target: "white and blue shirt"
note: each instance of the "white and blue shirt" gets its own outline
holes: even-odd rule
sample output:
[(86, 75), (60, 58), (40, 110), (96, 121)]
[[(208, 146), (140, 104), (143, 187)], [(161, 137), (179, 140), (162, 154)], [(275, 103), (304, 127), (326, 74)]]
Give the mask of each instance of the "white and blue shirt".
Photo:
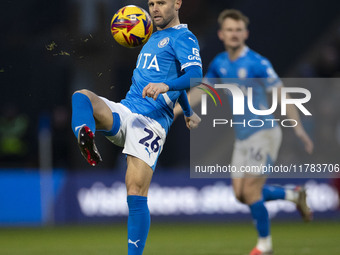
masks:
[(132, 112), (144, 115), (153, 119), (160, 123), (167, 133), (173, 120), (173, 109), (176, 102), (181, 93), (186, 91), (172, 91), (159, 95), (156, 101), (148, 97), (142, 99), (142, 92), (145, 86), (151, 82), (156, 83), (164, 82), (173, 80), (184, 74), (184, 69), (190, 66), (198, 66), (202, 68), (201, 58), (200, 58), (198, 41), (191, 31), (188, 30), (187, 25), (181, 24), (167, 29), (154, 32), (148, 41), (143, 47), (138, 57), (136, 67), (133, 73), (132, 84), (125, 98), (120, 102), (124, 105), (129, 108)]
[[(281, 82), (268, 59), (260, 55), (247, 47), (244, 47), (240, 57), (235, 60), (230, 60), (227, 52), (223, 52), (217, 55), (211, 63), (205, 77), (209, 80), (215, 78), (219, 78), (223, 83), (223, 78), (227, 84), (231, 81), (240, 88), (243, 92), (247, 91), (248, 86), (253, 88), (253, 105), (255, 109), (268, 109), (268, 102), (266, 92), (271, 90), (275, 86), (281, 86)], [(242, 140), (248, 138), (249, 136), (262, 129), (272, 128), (272, 121), (264, 121), (264, 126), (256, 128), (242, 125), (234, 125), (236, 136), (236, 138)], [(248, 108), (247, 99), (247, 95), (245, 94), (244, 115), (233, 115), (233, 122), (241, 122), (253, 119), (258, 119), (262, 120), (267, 119), (274, 119), (273, 115), (268, 115), (262, 116), (253, 114)], [(233, 99), (230, 93), (227, 93), (229, 102), (232, 108), (233, 103)], [(259, 78), (257, 79), (248, 79), (250, 78)]]

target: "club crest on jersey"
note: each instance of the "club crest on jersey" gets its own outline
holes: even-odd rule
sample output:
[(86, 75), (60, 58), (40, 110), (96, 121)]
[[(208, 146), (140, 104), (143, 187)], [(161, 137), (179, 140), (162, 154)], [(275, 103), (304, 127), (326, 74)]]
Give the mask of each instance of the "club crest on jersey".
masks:
[(238, 77), (242, 79), (247, 77), (247, 70), (244, 68), (240, 68), (238, 71)]
[(169, 42), (169, 37), (167, 37), (163, 39), (158, 43), (158, 47), (161, 48), (165, 47)]

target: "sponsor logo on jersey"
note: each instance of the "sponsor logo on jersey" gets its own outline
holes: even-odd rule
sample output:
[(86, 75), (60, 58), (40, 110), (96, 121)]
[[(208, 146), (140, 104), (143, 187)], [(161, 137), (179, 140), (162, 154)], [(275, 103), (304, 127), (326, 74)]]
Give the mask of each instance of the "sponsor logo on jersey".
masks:
[(136, 68), (146, 69), (150, 69), (153, 68), (157, 71), (160, 71), (159, 64), (158, 65), (157, 55), (154, 55), (153, 58), (151, 53), (140, 53), (137, 64)]
[(189, 54), (188, 59), (191, 60), (201, 61), (200, 54), (199, 55), (199, 50), (196, 48), (192, 48), (192, 54), (194, 55), (190, 55)]
[(169, 42), (169, 37), (167, 37), (163, 39), (158, 43), (158, 47), (161, 48), (165, 47)]

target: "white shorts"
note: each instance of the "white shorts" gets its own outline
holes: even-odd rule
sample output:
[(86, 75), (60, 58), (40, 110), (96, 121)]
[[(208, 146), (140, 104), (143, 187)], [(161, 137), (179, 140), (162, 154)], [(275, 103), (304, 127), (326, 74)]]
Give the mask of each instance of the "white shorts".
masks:
[(142, 160), (150, 166), (154, 170), (159, 156), (163, 148), (166, 138), (166, 133), (163, 127), (156, 121), (148, 117), (139, 114), (133, 113), (125, 106), (120, 103), (113, 102), (103, 97), (100, 97), (108, 106), (111, 110), (119, 115), (120, 119), (120, 126), (119, 130), (115, 136), (106, 136), (106, 138), (116, 145), (124, 148), (122, 153), (134, 156)]
[[(236, 167), (237, 171), (232, 173), (232, 178), (243, 178), (246, 174), (253, 175), (260, 175), (263, 173), (260, 171), (256, 172), (261, 166), (265, 166), (269, 164), (273, 165), (277, 158), (278, 153), (280, 148), (282, 137), (282, 132), (280, 127), (276, 126), (276, 127), (259, 131), (252, 135), (248, 138), (244, 140), (236, 140), (234, 146), (233, 154), (232, 156), (231, 165)], [(250, 170), (249, 166), (256, 166), (253, 168), (255, 171), (246, 171)]]

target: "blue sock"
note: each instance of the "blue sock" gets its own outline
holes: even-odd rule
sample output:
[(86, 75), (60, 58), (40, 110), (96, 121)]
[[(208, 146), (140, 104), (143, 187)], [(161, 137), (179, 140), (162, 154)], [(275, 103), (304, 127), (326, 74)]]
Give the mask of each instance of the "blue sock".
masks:
[(270, 223), (269, 219), (268, 212), (264, 204), (264, 202), (262, 199), (258, 201), (249, 206), (256, 228), (260, 237), (266, 237), (270, 235)]
[(96, 128), (95, 121), (93, 115), (93, 108), (90, 99), (85, 95), (81, 93), (75, 93), (72, 97), (72, 120), (71, 124), (74, 134), (78, 139), (78, 133), (81, 126), (85, 124), (85, 125), (89, 127), (94, 134), (96, 130)]
[(112, 114), (113, 118), (113, 125), (110, 131), (102, 130), (98, 130), (98, 132), (100, 132), (105, 136), (114, 136), (118, 133), (120, 126), (120, 117), (118, 113), (113, 112)]
[(128, 196), (127, 201), (129, 209), (128, 224), (128, 255), (141, 255), (143, 252), (148, 234), (150, 226), (150, 214), (147, 203), (147, 197), (139, 196)]
[(286, 193), (284, 188), (282, 187), (276, 186), (264, 185), (262, 191), (264, 201), (268, 201), (281, 199), (285, 199), (285, 195)]

